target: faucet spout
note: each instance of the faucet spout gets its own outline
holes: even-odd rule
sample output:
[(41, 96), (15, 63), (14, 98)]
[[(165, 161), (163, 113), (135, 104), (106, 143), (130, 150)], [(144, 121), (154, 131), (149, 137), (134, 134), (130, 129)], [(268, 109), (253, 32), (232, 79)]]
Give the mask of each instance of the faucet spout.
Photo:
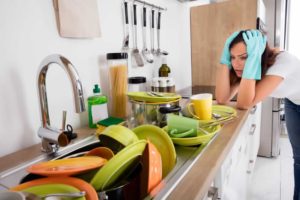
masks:
[[(53, 54), (55, 55), (50, 55), (45, 58), (41, 63), (38, 72), (38, 81), (37, 79), (39, 102), (40, 102), (41, 120), (42, 125), (38, 131), (38, 135), (42, 138), (42, 150), (49, 152), (58, 150), (57, 146), (63, 146), (68, 145), (63, 138), (62, 134), (63, 130), (61, 131), (51, 127), (49, 115), (46, 86), (46, 78), (47, 72), (51, 64), (55, 63), (61, 66), (68, 75), (69, 79), (70, 79), (73, 91), (75, 107), (76, 114), (85, 111), (85, 106), (83, 93), (82, 84), (79, 78), (79, 76), (75, 68), (69, 60), (62, 56), (57, 54)], [(54, 144), (55, 148), (49, 148), (49, 142), (51, 145)]]

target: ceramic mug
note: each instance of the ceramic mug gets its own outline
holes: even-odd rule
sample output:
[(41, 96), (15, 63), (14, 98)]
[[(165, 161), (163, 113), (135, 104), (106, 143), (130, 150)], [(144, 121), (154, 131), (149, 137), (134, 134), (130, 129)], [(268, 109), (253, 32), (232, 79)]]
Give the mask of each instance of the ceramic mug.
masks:
[(168, 114), (167, 116), (167, 120), (168, 132), (172, 137), (180, 138), (181, 137), (193, 137), (197, 136), (198, 124), (198, 120), (186, 117), (176, 115), (172, 114)]
[[(212, 119), (212, 94), (210, 93), (201, 93), (203, 94), (199, 94), (191, 96), (190, 101), (191, 99), (191, 103), (188, 104), (187, 109), (188, 107), (188, 112), (194, 117), (199, 120), (208, 120)], [(192, 108), (193, 106), (193, 110)]]

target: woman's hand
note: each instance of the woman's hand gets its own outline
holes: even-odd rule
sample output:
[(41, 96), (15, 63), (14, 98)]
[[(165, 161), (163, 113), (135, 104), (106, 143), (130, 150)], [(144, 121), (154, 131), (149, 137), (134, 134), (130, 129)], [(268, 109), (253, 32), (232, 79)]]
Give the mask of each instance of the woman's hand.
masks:
[(246, 79), (251, 79), (260, 80), (261, 78), (261, 57), (265, 49), (266, 45), (266, 37), (262, 35), (261, 31), (255, 30), (250, 30), (252, 31), (247, 31), (243, 34), (243, 38), (246, 44), (247, 48), (247, 55), (248, 55), (243, 72), (242, 77)]
[(232, 35), (228, 37), (224, 45), (223, 51), (220, 62), (221, 64), (225, 64), (230, 70), (232, 66), (231, 65), (230, 52), (229, 47), (234, 38), (241, 32), (239, 31), (237, 31), (232, 34)]

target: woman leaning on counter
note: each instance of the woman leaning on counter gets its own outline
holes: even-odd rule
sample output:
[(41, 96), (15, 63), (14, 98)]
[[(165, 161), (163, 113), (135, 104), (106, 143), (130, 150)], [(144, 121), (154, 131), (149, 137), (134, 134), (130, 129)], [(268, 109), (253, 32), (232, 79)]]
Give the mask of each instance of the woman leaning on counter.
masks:
[(259, 30), (241, 30), (234, 33), (226, 40), (221, 58), (221, 66), (219, 66), (217, 71), (216, 94), (216, 99), (219, 104), (226, 104), (233, 97), (237, 94), (237, 107), (241, 109), (248, 109), (269, 96), (279, 98), (284, 98), (286, 123), (289, 137), (293, 149), (294, 167), (294, 178), (295, 182), (294, 191), (294, 200), (300, 200), (300, 125), (299, 127), (300, 119), (300, 60), (288, 52), (269, 47), (265, 37)]

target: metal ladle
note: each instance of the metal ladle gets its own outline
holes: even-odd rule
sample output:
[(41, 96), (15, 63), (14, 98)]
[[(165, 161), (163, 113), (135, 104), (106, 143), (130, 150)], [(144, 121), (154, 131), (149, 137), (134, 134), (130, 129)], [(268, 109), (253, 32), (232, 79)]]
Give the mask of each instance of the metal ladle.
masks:
[(156, 54), (159, 55), (168, 55), (168, 52), (161, 49), (160, 48), (160, 29), (161, 17), (161, 13), (162, 12), (158, 11), (158, 15), (157, 28), (157, 49)]
[(157, 52), (154, 48), (154, 26), (155, 22), (154, 20), (155, 12), (152, 8), (151, 13), (151, 25), (150, 34), (151, 48), (151, 52), (154, 56), (155, 54), (156, 56)]
[(149, 50), (147, 48), (146, 39), (147, 41), (146, 30), (146, 26), (147, 28), (146, 21), (147, 15), (146, 11), (146, 7), (144, 5), (143, 10), (143, 31), (142, 29), (143, 33), (143, 47), (142, 54), (145, 60), (149, 63), (153, 63), (153, 56)]

